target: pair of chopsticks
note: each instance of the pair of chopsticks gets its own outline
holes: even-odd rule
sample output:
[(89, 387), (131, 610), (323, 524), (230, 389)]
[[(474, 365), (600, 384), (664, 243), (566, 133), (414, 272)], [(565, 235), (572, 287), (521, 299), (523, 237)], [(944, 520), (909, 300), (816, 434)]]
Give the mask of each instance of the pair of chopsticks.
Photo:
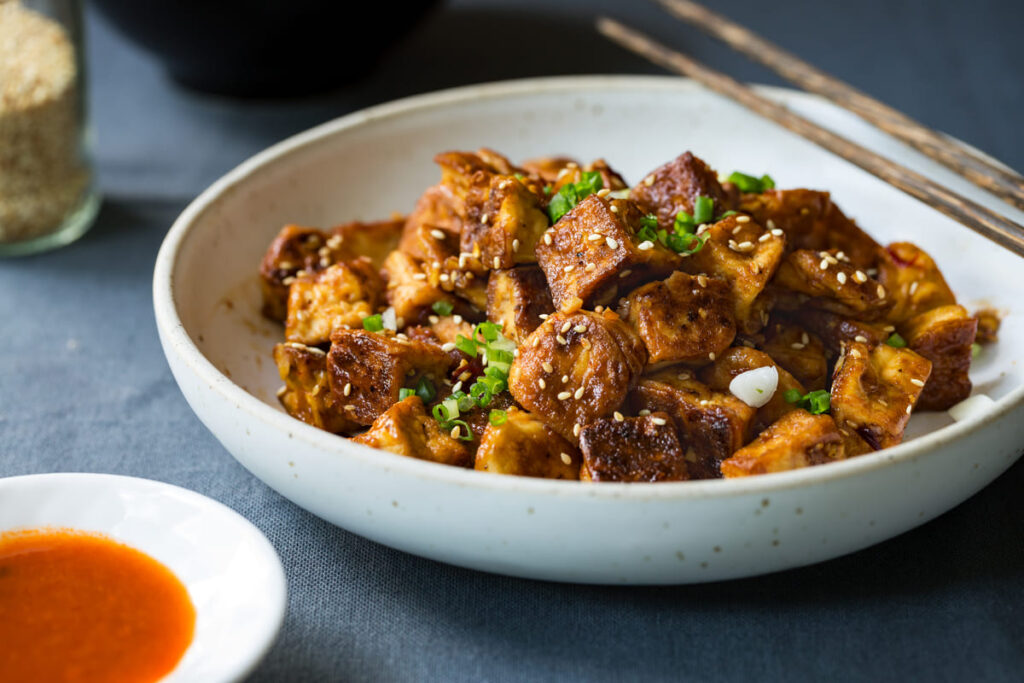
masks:
[[(693, 79), (847, 160), (1020, 256), (1024, 256), (1024, 227), (937, 183), (860, 145), (829, 131), (762, 96), (741, 83), (610, 18), (602, 17), (597, 20), (597, 29), (616, 43), (670, 70)], [(967, 148), (814, 67), (736, 23), (690, 0), (656, 0), (674, 15), (694, 25), (806, 90), (823, 96), (951, 169), (973, 183), (1019, 209), (1024, 209), (1024, 177), (996, 165)]]

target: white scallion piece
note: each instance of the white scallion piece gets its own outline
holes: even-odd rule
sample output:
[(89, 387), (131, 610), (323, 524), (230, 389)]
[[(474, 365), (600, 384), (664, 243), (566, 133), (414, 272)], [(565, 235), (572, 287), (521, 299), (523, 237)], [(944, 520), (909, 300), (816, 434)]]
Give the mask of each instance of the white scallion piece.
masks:
[(956, 421), (962, 421), (980, 413), (987, 412), (995, 403), (990, 397), (984, 394), (977, 394), (966, 399), (948, 409), (949, 415)]
[(398, 330), (397, 321), (397, 317), (394, 307), (390, 307), (382, 313), (382, 323), (384, 328), (389, 330), (396, 331)]
[(748, 405), (754, 408), (760, 408), (770, 401), (777, 389), (779, 378), (777, 369), (773, 366), (767, 366), (741, 373), (732, 380), (729, 387), (731, 393)]

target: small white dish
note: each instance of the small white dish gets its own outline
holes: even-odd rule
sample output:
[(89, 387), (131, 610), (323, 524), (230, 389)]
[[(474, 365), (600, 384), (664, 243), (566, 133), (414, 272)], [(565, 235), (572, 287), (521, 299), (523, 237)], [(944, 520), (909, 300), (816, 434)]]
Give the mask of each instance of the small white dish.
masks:
[[(1020, 259), (863, 171), (684, 78), (593, 76), (537, 79), (474, 86), (409, 98), (348, 115), (280, 143), (247, 161), (211, 186), (185, 210), (171, 229), (159, 253), (153, 278), (157, 328), (173, 374), (193, 410), (235, 458), (279, 493), (320, 517), (384, 544), (441, 561), (509, 575), (574, 582), (653, 584), (703, 582), (761, 574), (830, 559), (896, 536), (954, 507), (989, 483), (1019, 458), (1024, 438), (1024, 286)], [(606, 159), (631, 182), (689, 148), (719, 171), (769, 172), (780, 186), (830, 190), (840, 207), (881, 242), (912, 240), (935, 257), (962, 303), (972, 309), (992, 305), (1007, 313), (998, 344), (986, 349), (971, 371), (976, 391), (993, 397), (992, 407), (957, 424), (944, 412), (913, 415), (905, 444), (842, 462), (744, 479), (652, 484), (588, 484), (496, 475), (450, 467), (377, 451), (305, 425), (283, 413), (274, 395), (281, 382), (270, 354), (283, 329), (261, 318), (257, 267), (269, 241), (286, 222), (323, 227), (410, 210), (419, 194), (440, 176), (431, 158), (441, 150), (493, 147), (515, 160), (554, 154)], [(767, 97), (1021, 222), (1024, 214), (1012, 209), (822, 98), (788, 90), (760, 88)]]
[(101, 533), (149, 555), (169, 568), (185, 586), (196, 609), (195, 637), (176, 668), (163, 680), (168, 683), (200, 681), (217, 683), (241, 680), (251, 672), (268, 651), (283, 623), (286, 603), (286, 582), (282, 565), (272, 545), (255, 526), (224, 505), (192, 491), (152, 480), (104, 474), (61, 473), (0, 478), (0, 532), (21, 528), (62, 527)]

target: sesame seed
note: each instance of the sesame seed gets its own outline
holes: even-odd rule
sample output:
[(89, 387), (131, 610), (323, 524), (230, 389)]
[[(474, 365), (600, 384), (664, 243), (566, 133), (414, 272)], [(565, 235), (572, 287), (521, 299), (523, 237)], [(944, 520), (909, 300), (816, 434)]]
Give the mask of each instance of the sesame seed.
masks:
[(460, 434), (460, 427), (457, 425), (452, 428), (450, 435), (453, 438), (459, 438)]
[(654, 248), (654, 244), (651, 240), (646, 240), (638, 244), (637, 248), (642, 251), (645, 251)]
[(615, 411), (613, 414), (613, 419), (614, 417), (615, 421), (622, 422), (624, 421), (624, 417), (621, 412)]
[(644, 185), (649, 187), (653, 184), (655, 179), (653, 175), (654, 174), (651, 174), (646, 177), (643, 181)]
[(457, 348), (455, 344), (451, 342), (449, 342), (442, 345), (442, 350), (446, 352), (449, 352)]
[(619, 274), (619, 278), (625, 278), (631, 275), (633, 271), (629, 269), (625, 269)]
[(519, 251), (520, 243), (519, 239), (513, 239), (512, 244), (512, 248), (513, 252)]
[(766, 241), (771, 238), (771, 233), (767, 232), (765, 232), (758, 238), (758, 242), (762, 243)]
[(564, 383), (568, 383), (569, 379), (569, 376), (567, 375), (562, 375), (561, 379), (561, 383), (566, 384)]
[(276, 391), (276, 396), (280, 398), (282, 396), (288, 391), (288, 387), (286, 386), (282, 386)]
[(709, 360), (714, 361), (716, 358), (716, 354), (713, 352), (709, 352), (708, 356)]
[(427, 277), (426, 273), (419, 272), (412, 275), (412, 279), (417, 280), (425, 280)]
[(846, 254), (842, 251), (838, 251), (835, 256), (838, 260), (843, 261), (849, 261), (849, 259)]
[(550, 245), (552, 244), (552, 240), (551, 235), (547, 232), (545, 232), (543, 236), (543, 241), (545, 245)]
[(432, 268), (435, 270), (439, 270), (441, 267), (441, 263), (438, 261), (433, 261), (432, 264)]
[(563, 463), (567, 465), (569, 465), (573, 462), (571, 458), (567, 453), (563, 452), (561, 454), (560, 452), (560, 457)]
[(563, 391), (557, 394), (557, 399), (560, 400), (568, 400), (572, 395), (572, 393), (568, 391)]
[(579, 333), (583, 333), (587, 331), (587, 326), (583, 324), (577, 324), (573, 329), (575, 332)]
[(913, 378), (909, 381), (916, 386), (921, 387), (925, 386), (925, 382), (921, 380), (916, 378)]
[(749, 216), (745, 215), (738, 215), (735, 219), (737, 223), (743, 224), (748, 222), (751, 220)]
[(801, 336), (801, 340), (805, 345), (809, 343), (810, 339), (809, 340), (809, 335), (805, 332), (803, 332)]
[(545, 313), (543, 313), (539, 315), (539, 318), (542, 320), (547, 320), (549, 316), (549, 314)]
[(862, 270), (857, 270), (853, 276), (854, 281), (858, 283), (864, 283), (868, 279), (866, 274)]
[(610, 211), (613, 213), (618, 213), (618, 207), (615, 205), (611, 205), (610, 207)]
[(854, 357), (859, 358), (861, 355), (858, 349), (853, 348), (849, 349), (849, 355), (850, 355)]
[(574, 436), (578, 437), (580, 435), (582, 427), (580, 423), (576, 423), (573, 428), (573, 432)]
[(684, 372), (679, 372), (677, 375), (677, 379), (682, 380), (687, 380), (691, 378), (691, 374), (689, 372), (683, 371)]
[(461, 382), (467, 381), (468, 380), (472, 377), (472, 373), (468, 371), (465, 371), (459, 375), (457, 379)]
[(563, 270), (566, 273), (572, 272), (574, 270), (575, 266), (574, 264), (569, 264), (564, 267)]
[(659, 426), (663, 426), (667, 423), (665, 419), (664, 418), (656, 417), (652, 417), (652, 421), (655, 425)]
[(879, 284), (876, 291), (877, 294), (879, 299), (885, 298), (886, 294), (886, 293), (885, 289), (883, 285)]
[(352, 389), (351, 383), (346, 383), (343, 389), (343, 395), (348, 397), (351, 393)]
[(585, 388), (581, 387), (574, 392), (574, 398), (578, 400), (579, 399), (581, 399), (584, 393), (584, 389)]
[(882, 328), (886, 332), (891, 332), (895, 331), (895, 326), (891, 325), (887, 325)]
[[(784, 234), (782, 230), (777, 228), (772, 228), (770, 231), (773, 236), (780, 237)], [(770, 226), (773, 222), (769, 220), (768, 222)]]
[(597, 196), (602, 198), (608, 196), (606, 195), (610, 194), (611, 190), (607, 188), (603, 188), (597, 192)]
[(544, 379), (543, 378), (539, 378), (537, 382), (539, 388), (543, 390), (546, 389), (546, 383)]
[(868, 343), (868, 338), (863, 335), (856, 335), (854, 338), (855, 341), (861, 343)]
[(651, 415), (651, 411), (648, 409), (643, 409), (638, 412), (639, 417), (640, 416), (647, 416)]
[(798, 350), (800, 350), (804, 349), (806, 345), (803, 343), (797, 342), (795, 342), (791, 344), (791, 348)]
[(438, 229), (433, 229), (429, 232), (431, 236), (438, 240), (443, 240), (446, 238), (446, 234), (442, 230)]
[(749, 241), (743, 241), (737, 245), (739, 249), (744, 250), (752, 250), (754, 247), (753, 243)]
[(536, 348), (539, 344), (540, 340), (540, 337), (536, 336), (535, 335), (531, 343), (532, 347)]
[(775, 228), (776, 230), (776, 225), (774, 221), (772, 219), (768, 219), (766, 222), (766, 227), (774, 233)]
[(847, 281), (847, 275), (843, 272), (838, 272), (836, 276), (837, 277), (837, 281), (842, 285), (846, 283)]
[(738, 225), (732, 230), (732, 234), (735, 236), (736, 235), (742, 230), (743, 226), (742, 225)]
[(618, 248), (618, 241), (611, 237), (606, 238), (606, 243), (609, 248), (614, 250)]
[(709, 400), (707, 399), (702, 399), (699, 401), (699, 405), (704, 406), (708, 405), (709, 404)]
[(566, 321), (563, 325), (560, 330), (562, 334), (566, 333), (572, 327), (572, 323), (570, 321)]
[(913, 406), (912, 405), (908, 405), (906, 409), (906, 414), (910, 415), (912, 411)]
[(822, 259), (819, 264), (819, 268), (822, 270), (827, 270), (829, 265), (829, 261), (826, 259)]
[(453, 316), (453, 322), (456, 324), (461, 324), (463, 321), (462, 315), (456, 314), (454, 315)]
[(549, 373), (553, 372), (553, 367), (551, 363), (545, 361), (542, 365), (543, 370), (547, 373)]
[(598, 241), (604, 239), (604, 235), (603, 235), (599, 233), (590, 233), (587, 239), (590, 241)]
[(485, 224), (488, 223), (489, 219), (488, 213), (487, 215), (486, 213), (481, 215), (481, 222)]
[(568, 343), (566, 339), (560, 334), (556, 336), (556, 341), (560, 344), (567, 345)]
[(462, 381), (458, 381), (452, 388), (452, 393), (454, 393), (460, 391), (462, 387), (463, 383)]
[(604, 306), (600, 305), (599, 305), (595, 307), (594, 312), (596, 313), (600, 313), (604, 310)]
[(913, 281), (915, 282), (912, 282), (909, 288), (909, 293), (912, 297), (914, 295), (918, 287), (919, 283), (918, 281)]
[(586, 272), (592, 272), (596, 269), (596, 265), (593, 263), (588, 263), (584, 268), (585, 273)]
[(706, 288), (708, 280), (706, 276), (702, 274), (698, 274), (696, 278), (698, 283), (702, 288)]
[(492, 264), (494, 269), (499, 269), (501, 261), (499, 257), (496, 255), (493, 259)]
[(439, 281), (444, 282), (445, 282), (449, 281), (450, 277), (448, 273), (441, 273), (439, 276)]
[(347, 411), (354, 412), (357, 408), (353, 405), (349, 404), (344, 406), (344, 409)]
[(292, 276), (290, 276), (282, 279), (282, 284), (287, 286), (291, 284), (296, 281), (295, 280), (296, 278)]

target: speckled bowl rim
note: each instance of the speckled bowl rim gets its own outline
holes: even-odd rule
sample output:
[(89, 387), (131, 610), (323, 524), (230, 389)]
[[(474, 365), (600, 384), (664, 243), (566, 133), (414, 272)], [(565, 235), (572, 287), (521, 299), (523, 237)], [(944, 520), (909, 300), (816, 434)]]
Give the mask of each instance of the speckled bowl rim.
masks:
[[(153, 290), (156, 321), (164, 335), (170, 352), (176, 353), (186, 366), (216, 393), (255, 419), (291, 435), (296, 442), (330, 457), (356, 458), (364, 465), (388, 469), (395, 475), (458, 486), (585, 499), (629, 500), (695, 499), (769, 493), (840, 480), (895, 463), (926, 457), (933, 448), (967, 442), (970, 437), (998, 421), (1024, 401), (1024, 385), (998, 400), (990, 410), (888, 449), (823, 466), (728, 480), (722, 479), (650, 484), (604, 483), (598, 486), (575, 482), (512, 476), (497, 476), (397, 455), (363, 446), (305, 424), (251, 395), (218, 370), (191, 340), (176, 310), (174, 274), (180, 250), (197, 222), (222, 197), (244, 183), (252, 175), (297, 150), (313, 146), (325, 138), (371, 123), (395, 119), (412, 112), (449, 107), (469, 102), (554, 92), (565, 93), (641, 89), (653, 92), (685, 92), (701, 89), (690, 79), (662, 76), (613, 76), (597, 75), (524, 79), (460, 87), (405, 98), (364, 109), (317, 126), (286, 139), (249, 158), (206, 189), (176, 219), (160, 248), (154, 271)], [(755, 89), (778, 100), (796, 99), (826, 102), (822, 98), (795, 90), (759, 85)]]

